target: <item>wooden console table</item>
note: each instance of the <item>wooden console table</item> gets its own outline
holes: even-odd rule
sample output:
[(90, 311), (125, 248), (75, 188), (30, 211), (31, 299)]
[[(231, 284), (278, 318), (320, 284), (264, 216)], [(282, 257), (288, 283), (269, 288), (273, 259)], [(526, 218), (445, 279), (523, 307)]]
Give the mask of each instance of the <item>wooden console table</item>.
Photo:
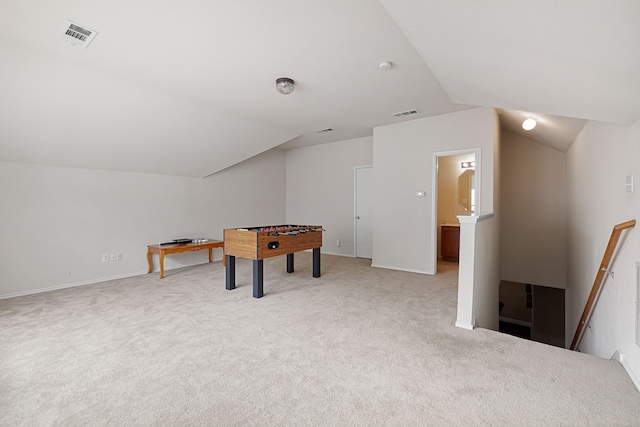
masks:
[[(164, 278), (164, 257), (166, 254), (170, 254), (191, 251), (197, 251), (207, 249), (209, 262), (210, 264), (212, 261), (212, 248), (224, 248), (224, 242), (217, 240), (207, 240), (207, 242), (180, 244), (164, 244), (148, 245), (147, 257), (149, 268), (148, 273), (153, 273), (152, 254), (159, 254), (160, 272), (160, 279)], [(223, 255), (222, 264), (226, 265), (224, 256)]]

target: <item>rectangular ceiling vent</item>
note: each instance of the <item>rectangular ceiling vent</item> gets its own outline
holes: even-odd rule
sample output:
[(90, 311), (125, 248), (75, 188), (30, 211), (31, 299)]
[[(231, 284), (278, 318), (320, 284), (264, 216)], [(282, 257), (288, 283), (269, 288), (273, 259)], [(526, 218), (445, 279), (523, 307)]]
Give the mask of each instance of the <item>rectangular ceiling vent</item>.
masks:
[(409, 110), (395, 113), (392, 115), (396, 117), (402, 117), (417, 114), (419, 113), (419, 111), (415, 109), (411, 109), (413, 110)]
[(334, 131), (333, 130), (332, 128), (323, 128), (325, 129), (321, 129), (314, 131), (317, 133), (322, 133)]
[(61, 39), (70, 43), (75, 46), (79, 46), (86, 48), (93, 39), (98, 33), (97, 32), (81, 26), (72, 22), (73, 21), (66, 20), (59, 32), (59, 35)]

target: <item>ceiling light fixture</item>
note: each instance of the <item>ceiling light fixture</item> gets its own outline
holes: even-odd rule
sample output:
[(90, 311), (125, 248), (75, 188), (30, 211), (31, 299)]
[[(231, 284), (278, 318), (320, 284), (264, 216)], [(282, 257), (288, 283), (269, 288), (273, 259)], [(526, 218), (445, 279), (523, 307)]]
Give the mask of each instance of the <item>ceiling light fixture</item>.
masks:
[(276, 79), (276, 90), (280, 93), (284, 95), (288, 95), (294, 91), (294, 80), (285, 77), (281, 77), (281, 78)]
[(522, 125), (523, 129), (528, 130), (526, 131), (531, 130), (536, 127), (538, 118), (530, 116), (528, 118), (523, 121)]
[(379, 63), (378, 68), (381, 70), (388, 70), (392, 68), (392, 63), (389, 61), (384, 61)]
[(464, 162), (461, 162), (461, 167), (462, 169), (475, 168), (475, 161), (468, 161)]

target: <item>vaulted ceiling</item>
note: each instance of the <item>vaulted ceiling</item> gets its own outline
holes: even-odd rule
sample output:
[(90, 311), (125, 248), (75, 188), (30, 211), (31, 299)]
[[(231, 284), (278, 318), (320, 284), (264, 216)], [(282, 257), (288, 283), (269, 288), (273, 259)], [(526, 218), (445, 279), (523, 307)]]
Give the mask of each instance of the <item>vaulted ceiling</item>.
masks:
[[(539, 126), (527, 136), (564, 152), (588, 119), (629, 125), (640, 119), (640, 2), (633, 0), (536, 0), (447, 0), (185, 0), (178, 2), (103, 0), (34, 0), (16, 1), (0, 0), (0, 13), (5, 18), (0, 30), (0, 161), (204, 177), (273, 147), (292, 148), (371, 135), (373, 127), (481, 106), (500, 108), (503, 126), (520, 133), (519, 120), (530, 113), (540, 117)], [(99, 34), (86, 48), (70, 45), (57, 34), (68, 19)], [(287, 96), (275, 92), (275, 78), (288, 76), (296, 81), (296, 90)], [(393, 113), (416, 109), (419, 113), (398, 118)], [(379, 70), (379, 62), (391, 61), (391, 70)]]

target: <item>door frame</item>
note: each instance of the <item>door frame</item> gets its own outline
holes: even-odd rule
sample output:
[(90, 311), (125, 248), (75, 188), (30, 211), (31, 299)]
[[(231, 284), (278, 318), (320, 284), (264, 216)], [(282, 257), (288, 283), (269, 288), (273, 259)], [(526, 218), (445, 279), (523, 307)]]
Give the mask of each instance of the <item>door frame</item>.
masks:
[(479, 216), (481, 211), (482, 177), (482, 163), (481, 148), (471, 148), (465, 149), (436, 152), (433, 153), (432, 164), (432, 200), (431, 229), (433, 238), (431, 242), (432, 260), (432, 271), (427, 274), (437, 275), (437, 255), (438, 225), (437, 221), (438, 205), (438, 159), (441, 157), (454, 156), (468, 154), (475, 154), (475, 164), (476, 188), (475, 197), (476, 201), (474, 213), (471, 216)]
[[(369, 168), (373, 170), (373, 165), (366, 165), (362, 166), (355, 166), (354, 169), (354, 198), (353, 221), (353, 225), (354, 223), (353, 230), (354, 241), (353, 250), (353, 257), (357, 259), (357, 247), (358, 243), (357, 238), (357, 217), (356, 219), (357, 213), (357, 171), (360, 169), (365, 169)], [(373, 246), (372, 251), (373, 253)], [(373, 175), (372, 178), (373, 181)]]

